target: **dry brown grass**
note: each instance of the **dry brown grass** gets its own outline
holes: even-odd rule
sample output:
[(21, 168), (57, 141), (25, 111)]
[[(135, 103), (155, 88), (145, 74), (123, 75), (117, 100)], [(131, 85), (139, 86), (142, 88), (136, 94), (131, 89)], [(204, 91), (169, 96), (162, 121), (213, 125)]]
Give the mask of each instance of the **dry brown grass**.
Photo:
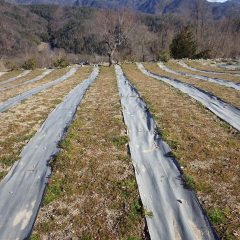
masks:
[(5, 88), (13, 86), (16, 84), (20, 84), (32, 79), (36, 77), (42, 73), (43, 72), (45, 71), (42, 69), (36, 69), (34, 70), (33, 70), (25, 76), (21, 77), (16, 80), (12, 82), (1, 85), (0, 88)]
[[(206, 60), (207, 65), (200, 64), (202, 63), (197, 61), (191, 61), (189, 60), (185, 62), (188, 64), (190, 65), (188, 66), (191, 66), (200, 70), (214, 71), (217, 72), (224, 73), (228, 76), (232, 74), (230, 73), (235, 73), (240, 74), (240, 71), (227, 69), (221, 68), (217, 66), (212, 65), (211, 62)], [(220, 74), (219, 76), (221, 76)]]
[[(10, 89), (8, 90), (4, 90), (0, 92), (0, 102), (6, 101), (6, 100), (15, 96), (31, 89), (39, 86), (45, 83), (55, 80), (63, 75), (71, 69), (69, 68), (64, 68), (62, 69), (57, 69), (52, 72), (48, 75), (42, 79), (36, 82), (27, 84), (22, 86), (18, 86), (15, 88)], [(35, 77), (36, 72), (33, 71), (31, 75), (31, 73), (29, 74), (25, 77), (20, 79), (20, 81), (31, 79)], [(14, 81), (15, 84), (19, 83), (18, 79), (17, 81)], [(4, 86), (6, 85), (1, 85)]]
[(4, 81), (10, 78), (18, 76), (22, 71), (20, 70), (13, 70), (15, 71), (11, 71), (5, 74), (0, 77), (0, 82), (3, 81)]
[(124, 65), (124, 71), (127, 76), (136, 86), (147, 103), (156, 120), (157, 124), (164, 139), (168, 142), (172, 149), (174, 154), (184, 168), (185, 179), (190, 186), (194, 188), (203, 206), (207, 211), (219, 235), (223, 239), (239, 239), (240, 235), (239, 217), (240, 215), (240, 198), (239, 191), (240, 187), (239, 174), (240, 166), (239, 162), (240, 156), (240, 137), (239, 133), (232, 129), (214, 115), (188, 96), (168, 85), (142, 74), (134, 64)]
[(77, 112), (76, 119), (68, 131), (67, 137), (61, 144), (62, 150), (60, 154), (54, 162), (53, 167), (53, 175), (51, 180), (45, 197), (44, 204), (40, 211), (35, 227), (34, 233), (31, 239), (109, 239), (118, 240), (143, 239), (143, 234), (144, 222), (141, 213), (141, 207), (131, 161), (128, 155), (126, 146), (127, 140), (121, 112), (115, 77), (113, 68), (108, 68), (102, 67), (99, 78), (88, 91), (84, 99)]
[(28, 142), (31, 137), (37, 130), (46, 118), (50, 112), (57, 104), (61, 102), (64, 96), (75, 86), (88, 76), (91, 72), (91, 68), (81, 68), (75, 75), (68, 80), (55, 86), (32, 97), (20, 104), (12, 108), (7, 111), (0, 114), (0, 123), (1, 121), (0, 130), (0, 179), (4, 176), (12, 165), (18, 158), (20, 152), (24, 145)]
[[(223, 80), (230, 81), (238, 83), (240, 83), (240, 76), (236, 76), (229, 74), (224, 74), (218, 75), (211, 73), (203, 73), (196, 71), (192, 71), (183, 67), (176, 62), (174, 61), (170, 61), (169, 63), (172, 68), (177, 69), (180, 71), (185, 72), (202, 76), (207, 76), (207, 77), (223, 79)], [(193, 65), (196, 65), (192, 63), (191, 66), (197, 68), (198, 70), (198, 67)], [(207, 70), (206, 68), (205, 70)]]
[[(148, 70), (154, 73), (169, 77), (175, 79), (177, 79), (195, 86), (204, 90), (212, 93), (216, 96), (222, 99), (227, 102), (228, 102), (237, 107), (240, 107), (240, 91), (235, 90), (227, 87), (212, 83), (207, 81), (195, 79), (188, 77), (183, 77), (175, 74), (169, 73), (161, 69), (154, 63), (146, 63), (145, 65)], [(170, 63), (166, 65), (168, 66), (172, 69), (179, 70), (178, 68), (173, 65), (173, 64)]]

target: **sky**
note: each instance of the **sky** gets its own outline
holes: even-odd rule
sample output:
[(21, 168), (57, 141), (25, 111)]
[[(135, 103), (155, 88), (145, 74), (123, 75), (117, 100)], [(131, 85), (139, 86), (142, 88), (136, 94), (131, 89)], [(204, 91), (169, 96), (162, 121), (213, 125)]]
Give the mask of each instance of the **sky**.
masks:
[(227, 0), (206, 0), (209, 2), (225, 2), (229, 0)]

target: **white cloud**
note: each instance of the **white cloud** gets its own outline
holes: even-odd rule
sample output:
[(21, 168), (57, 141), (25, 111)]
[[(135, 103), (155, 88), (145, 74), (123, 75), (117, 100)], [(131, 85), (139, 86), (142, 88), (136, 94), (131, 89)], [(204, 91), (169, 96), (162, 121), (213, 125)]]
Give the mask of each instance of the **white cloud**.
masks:
[(206, 0), (209, 2), (225, 2), (229, 0), (227, 0)]

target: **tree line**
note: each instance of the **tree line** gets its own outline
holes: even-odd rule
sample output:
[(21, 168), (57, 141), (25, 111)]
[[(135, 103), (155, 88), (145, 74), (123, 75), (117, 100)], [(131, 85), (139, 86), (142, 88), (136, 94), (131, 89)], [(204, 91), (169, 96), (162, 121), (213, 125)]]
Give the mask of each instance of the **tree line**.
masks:
[[(25, 55), (37, 55), (39, 51), (38, 48), (39, 44), (43, 42), (48, 44), (51, 51), (47, 51), (43, 54), (51, 53), (60, 48), (65, 55), (76, 55), (79, 59), (91, 61), (104, 61), (108, 60), (111, 65), (113, 61), (156, 61), (160, 59), (166, 59), (170, 57), (180, 58), (184, 57), (197, 58), (235, 57), (240, 56), (240, 17), (238, 14), (225, 17), (219, 20), (211, 19), (207, 14), (202, 1), (197, 2), (196, 9), (193, 16), (189, 18), (172, 14), (158, 15), (143, 14), (131, 12), (126, 9), (116, 11), (74, 7), (63, 7), (51, 5), (31, 5), (18, 7), (14, 6), (15, 12), (8, 11), (7, 18), (4, 19), (4, 25), (18, 17), (24, 24), (21, 30), (21, 38), (18, 42), (25, 41), (25, 45), (16, 53), (14, 45), (11, 45), (11, 39), (7, 33), (9, 27), (3, 28), (0, 23), (0, 32), (5, 33), (0, 36), (0, 40), (2, 47), (0, 50), (1, 57), (10, 56), (14, 56), (24, 50)], [(24, 28), (30, 29), (34, 29), (33, 36), (24, 36), (23, 32)], [(17, 13), (22, 14), (22, 10), (17, 12), (15, 8), (19, 8), (24, 9), (25, 15), (20, 17)], [(12, 32), (17, 31), (19, 29), (13, 29)], [(16, 46), (16, 42), (12, 43)]]

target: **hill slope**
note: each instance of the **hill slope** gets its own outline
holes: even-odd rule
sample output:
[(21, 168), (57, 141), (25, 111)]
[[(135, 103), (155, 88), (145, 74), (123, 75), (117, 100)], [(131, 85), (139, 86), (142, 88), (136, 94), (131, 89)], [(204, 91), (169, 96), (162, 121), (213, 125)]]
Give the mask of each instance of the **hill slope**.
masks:
[(19, 6), (15, 6), (4, 2), (0, 2), (0, 57), (12, 53), (16, 54), (21, 52), (21, 53), (26, 51), (28, 52), (32, 49), (36, 49), (37, 44), (39, 44), (44, 35), (47, 31), (47, 21), (44, 19), (33, 13), (26, 8)]
[[(46, 62), (42, 56), (42, 50), (39, 50), (39, 44), (43, 42), (40, 46), (46, 46), (54, 52), (61, 51), (65, 51), (72, 54), (81, 54), (84, 60), (86, 55), (91, 57), (100, 56), (106, 56), (106, 46), (96, 30), (96, 26), (99, 18), (94, 15), (98, 13), (102, 14), (96, 9), (85, 6), (103, 8), (105, 7), (112, 8), (123, 6), (131, 7), (140, 11), (146, 11), (150, 13), (158, 12), (163, 14), (138, 14), (137, 18), (140, 23), (136, 23), (138, 27), (135, 31), (129, 38), (124, 50), (121, 53), (123, 58), (129, 59), (130, 57), (136, 60), (149, 59), (157, 59), (160, 53), (168, 50), (171, 42), (173, 38), (183, 26), (190, 25), (197, 41), (199, 50), (211, 49), (214, 57), (219, 57), (238, 56), (240, 52), (239, 42), (240, 36), (240, 15), (235, 15), (231, 14), (230, 18), (219, 17), (230, 14), (221, 4), (215, 4), (216, 8), (210, 9), (210, 12), (205, 10), (209, 10), (207, 1), (199, 0), (200, 5), (195, 5), (197, 0), (178, 0), (173, 1), (169, 0), (130, 0), (119, 1), (79, 0), (76, 4), (80, 7), (66, 6), (61, 6), (66, 2), (62, 0), (60, 5), (13, 5), (0, 0), (0, 58), (9, 57), (14, 57), (21, 60), (23, 55), (27, 57), (33, 56), (36, 57), (37, 53), (41, 53), (40, 58), (42, 62)], [(211, 11), (214, 11), (216, 21), (212, 21), (211, 15)], [(38, 3), (42, 1), (46, 2), (51, 0), (32, 0)], [(52, 56), (52, 52), (46, 50), (46, 55)], [(230, 3), (238, 5), (240, 3), (236, 0)], [(30, 0), (17, 0), (26, 3), (32, 1)], [(239, 11), (238, 7), (228, 9)], [(61, 0), (54, 0), (55, 4)], [(113, 16), (117, 14), (112, 12)], [(199, 10), (198, 14), (195, 13)]]
[(205, 0), (143, 0), (9, 0), (7, 1), (22, 4), (53, 4), (82, 6), (86, 7), (107, 8), (115, 9), (116, 8), (124, 8), (124, 7), (143, 12), (148, 13), (153, 13), (157, 14), (166, 13), (174, 13), (191, 16), (196, 10), (196, 8), (199, 4), (204, 4), (207, 9), (212, 13), (214, 18), (217, 18), (228, 15), (231, 15), (233, 10), (240, 12), (240, 0), (230, 0), (224, 3), (218, 3), (208, 2)]

